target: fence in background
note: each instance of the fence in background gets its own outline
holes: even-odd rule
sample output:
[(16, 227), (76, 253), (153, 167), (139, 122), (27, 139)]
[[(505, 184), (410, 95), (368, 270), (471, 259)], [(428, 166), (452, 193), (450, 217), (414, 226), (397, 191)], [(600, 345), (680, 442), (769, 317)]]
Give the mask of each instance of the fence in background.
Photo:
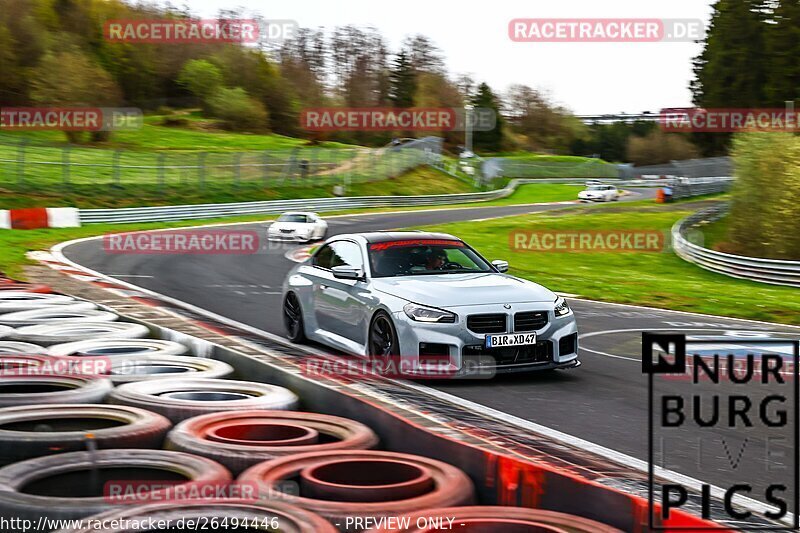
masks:
[(691, 241), (691, 231), (700, 228), (705, 224), (720, 219), (728, 212), (725, 204), (700, 211), (676, 223), (672, 229), (673, 248), (678, 256), (705, 269), (730, 276), (766, 283), (800, 287), (800, 261), (777, 260), (742, 256), (724, 253), (705, 248)]
[(638, 179), (644, 177), (670, 176), (691, 178), (712, 177), (726, 177), (733, 176), (733, 163), (730, 157), (707, 158), (672, 161), (668, 164), (641, 166), (637, 167), (626, 165), (619, 165), (619, 176), (624, 179)]
[(507, 158), (496, 157), (484, 160), (480, 171), (486, 181), (501, 177), (514, 178), (572, 178), (587, 179), (591, 178), (610, 179), (619, 178), (619, 172), (616, 165), (610, 164), (600, 160), (591, 159), (584, 161), (544, 161), (540, 162)]
[(390, 147), (377, 149), (359, 148), (347, 149), (300, 147), (290, 149), (237, 152), (209, 152), (113, 150), (80, 146), (47, 144), (24, 138), (0, 135), (0, 188), (16, 191), (46, 190), (50, 188), (86, 190), (85, 185), (98, 190), (120, 188), (154, 188), (189, 187), (202, 189), (223, 186), (227, 188), (265, 187), (313, 187), (381, 180), (393, 177), (422, 164), (441, 164), (442, 138), (428, 137)]

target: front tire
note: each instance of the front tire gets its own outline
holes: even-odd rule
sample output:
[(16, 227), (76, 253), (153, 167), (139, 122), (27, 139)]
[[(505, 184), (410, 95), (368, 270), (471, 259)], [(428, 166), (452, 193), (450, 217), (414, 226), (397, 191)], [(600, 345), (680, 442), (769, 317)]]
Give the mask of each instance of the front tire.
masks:
[(369, 328), (368, 345), (368, 352), (370, 356), (390, 360), (392, 356), (399, 355), (399, 343), (396, 330), (391, 319), (387, 313), (379, 311), (373, 318)]
[(284, 324), (287, 334), (287, 338), (294, 343), (302, 343), (306, 341), (302, 312), (299, 300), (294, 292), (289, 292), (284, 299), (283, 310), (283, 316)]

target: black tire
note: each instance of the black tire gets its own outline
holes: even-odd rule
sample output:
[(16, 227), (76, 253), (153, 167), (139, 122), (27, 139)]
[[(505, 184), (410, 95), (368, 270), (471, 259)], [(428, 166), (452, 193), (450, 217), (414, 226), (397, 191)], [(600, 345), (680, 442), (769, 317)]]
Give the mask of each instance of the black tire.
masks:
[[(258, 463), (283, 456), (314, 451), (336, 453), (340, 450), (355, 449), (373, 449), (378, 443), (378, 437), (370, 428), (356, 421), (340, 417), (307, 412), (254, 410), (231, 413), (212, 413), (192, 418), (179, 423), (169, 433), (165, 444), (167, 448), (207, 457), (224, 465), (235, 475)], [(307, 429), (317, 434), (317, 439), (303, 442), (280, 440), (298, 436), (297, 429)], [(286, 429), (296, 430), (287, 434)]]
[(162, 414), (175, 423), (198, 415), (221, 411), (236, 411), (250, 409), (295, 410), (298, 405), (298, 397), (292, 392), (282, 387), (256, 382), (214, 379), (173, 379), (169, 380), (153, 380), (124, 384), (113, 390), (108, 399), (108, 403), (134, 406)]
[(173, 341), (151, 339), (97, 339), (52, 345), (48, 350), (49, 354), (59, 356), (98, 356), (114, 358), (118, 356), (157, 356), (174, 355), (179, 356), (187, 353), (189, 348), (184, 345)]
[[(230, 483), (231, 479), (230, 473), (222, 466), (208, 459), (179, 452), (159, 450), (124, 449), (120, 450), (101, 450), (93, 452), (74, 452), (25, 460), (0, 468), (0, 515), (6, 519), (15, 518), (31, 520), (35, 523), (43, 516), (50, 519), (77, 519), (122, 507), (130, 508), (131, 501), (126, 502), (107, 496), (107, 482), (131, 483), (136, 484), (138, 480), (149, 480), (156, 484), (174, 481), (209, 485)], [(152, 502), (160, 497), (157, 492), (150, 496)]]
[(383, 311), (378, 311), (373, 317), (370, 326), (368, 336), (368, 353), (370, 357), (386, 360), (390, 360), (393, 356), (399, 356), (399, 343), (395, 327), (389, 315)]
[(10, 407), (0, 409), (0, 466), (32, 458), (60, 453), (86, 450), (88, 441), (87, 434), (91, 433), (91, 439), (99, 449), (128, 448), (160, 448), (172, 424), (164, 417), (145, 410), (132, 407), (115, 405), (69, 404), (48, 404), (50, 405)]
[(83, 376), (76, 374), (66, 374), (46, 373), (48, 374), (14, 375), (3, 375), (0, 381), (0, 407), (7, 407), (31, 405), (58, 404), (101, 403), (113, 388), (111, 381), (93, 376)]
[(207, 358), (163, 355), (148, 355), (146, 356), (117, 356), (110, 359), (110, 371), (105, 375), (116, 385), (147, 380), (215, 378), (228, 378), (234, 373), (234, 368), (225, 362)]
[[(337, 529), (320, 516), (292, 505), (275, 501), (228, 501), (226, 502), (198, 502), (153, 504), (127, 509), (114, 510), (91, 517), (93, 523), (109, 524), (103, 529), (103, 533), (141, 533), (141, 528), (132, 529), (132, 524), (147, 524), (151, 518), (157, 524), (160, 520), (177, 525), (182, 518), (187, 523), (212, 525), (211, 519), (217, 519), (220, 524), (225, 523), (230, 524), (230, 529), (224, 528), (216, 531), (235, 531), (233, 524), (277, 525), (268, 531), (279, 530), (284, 533), (337, 533)], [(74, 529), (62, 529), (54, 533), (98, 533), (91, 525)], [(256, 531), (248, 527), (246, 531)]]
[(302, 314), (302, 309), (299, 300), (294, 292), (289, 292), (284, 299), (282, 313), (284, 324), (287, 334), (287, 338), (294, 343), (304, 343), (306, 339)]
[(125, 322), (78, 322), (74, 323), (40, 324), (32, 326), (26, 326), (16, 329), (11, 336), (13, 339), (47, 346), (57, 344), (103, 338), (126, 339), (149, 337), (151, 331), (145, 326), (140, 324)]

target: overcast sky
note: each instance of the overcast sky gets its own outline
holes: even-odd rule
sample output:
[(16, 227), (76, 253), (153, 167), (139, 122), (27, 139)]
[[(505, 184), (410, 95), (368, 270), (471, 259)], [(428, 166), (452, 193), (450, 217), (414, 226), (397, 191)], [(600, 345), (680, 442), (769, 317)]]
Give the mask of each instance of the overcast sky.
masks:
[(652, 43), (517, 43), (510, 40), (507, 33), (508, 22), (515, 18), (665, 18), (698, 19), (707, 24), (710, 17), (712, 0), (498, 0), (483, 1), (429, 0), (287, 0), (280, 2), (264, 2), (256, 0), (191, 0), (186, 3), (192, 12), (203, 17), (214, 17), (219, 9), (240, 6), (270, 19), (292, 19), (306, 27), (332, 27), (345, 24), (371, 25), (380, 30), (394, 51), (406, 35), (420, 32), (431, 38), (442, 51), (449, 71), (454, 74), (470, 73), (479, 81), (487, 81), (494, 89), (504, 91), (512, 83), (522, 83), (546, 91), (552, 99), (579, 114), (654, 111), (667, 107), (688, 107), (692, 103), (688, 85), (692, 77), (692, 59), (702, 50), (699, 44), (676, 42)]

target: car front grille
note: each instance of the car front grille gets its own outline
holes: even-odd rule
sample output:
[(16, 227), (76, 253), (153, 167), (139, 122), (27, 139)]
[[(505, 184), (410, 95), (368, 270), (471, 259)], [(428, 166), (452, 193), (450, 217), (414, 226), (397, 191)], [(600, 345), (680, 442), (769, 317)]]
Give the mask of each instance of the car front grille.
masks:
[(507, 327), (506, 323), (507, 315), (500, 313), (496, 314), (491, 314), (469, 315), (467, 318), (467, 326), (470, 331), (481, 334), (489, 334), (502, 333), (506, 332)]
[(462, 355), (465, 360), (464, 364), (468, 364), (468, 359), (474, 359), (479, 362), (479, 366), (484, 366), (486, 358), (493, 358), (495, 366), (500, 366), (517, 364), (540, 363), (549, 362), (553, 360), (553, 343), (549, 340), (540, 340), (534, 345), (527, 345), (514, 347), (492, 348), (487, 349), (482, 345), (465, 345), (462, 351)]
[(548, 321), (548, 315), (547, 311), (531, 311), (529, 312), (519, 312), (514, 315), (514, 331), (516, 332), (533, 331), (541, 329), (547, 325)]

